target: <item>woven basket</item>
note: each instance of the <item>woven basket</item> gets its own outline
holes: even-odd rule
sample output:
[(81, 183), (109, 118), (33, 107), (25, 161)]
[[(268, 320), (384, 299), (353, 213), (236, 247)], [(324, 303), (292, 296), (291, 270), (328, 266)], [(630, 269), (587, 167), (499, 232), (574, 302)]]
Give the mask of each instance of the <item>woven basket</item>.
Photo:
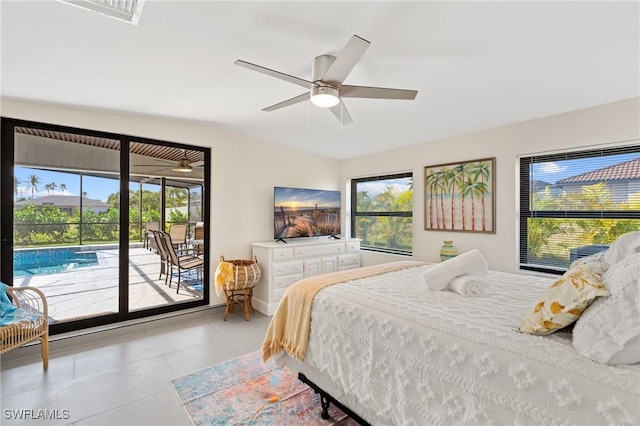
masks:
[(228, 290), (239, 290), (252, 287), (260, 280), (261, 275), (261, 271), (255, 256), (253, 260), (243, 260), (239, 259), (235, 260), (225, 260), (223, 256), (220, 256), (220, 262), (225, 262), (233, 264), (233, 281), (226, 284), (225, 287)]

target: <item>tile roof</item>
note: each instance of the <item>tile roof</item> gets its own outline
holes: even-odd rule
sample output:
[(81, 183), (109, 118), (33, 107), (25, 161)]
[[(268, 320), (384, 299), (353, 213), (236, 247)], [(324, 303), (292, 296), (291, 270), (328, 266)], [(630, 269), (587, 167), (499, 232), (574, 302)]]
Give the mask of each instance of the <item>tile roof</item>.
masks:
[(596, 182), (602, 182), (640, 179), (640, 158), (595, 170), (589, 172), (566, 178), (557, 181), (556, 184)]

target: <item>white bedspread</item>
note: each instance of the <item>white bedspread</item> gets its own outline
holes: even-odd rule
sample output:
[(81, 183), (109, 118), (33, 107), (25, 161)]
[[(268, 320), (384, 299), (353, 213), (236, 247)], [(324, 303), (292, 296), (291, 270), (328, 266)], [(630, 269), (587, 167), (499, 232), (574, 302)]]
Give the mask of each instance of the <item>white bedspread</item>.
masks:
[(571, 333), (562, 331), (550, 336), (530, 336), (517, 332), (521, 319), (531, 307), (542, 290), (551, 284), (552, 279), (517, 275), (490, 271), (486, 279), (491, 284), (482, 297), (466, 298), (448, 291), (428, 292), (419, 274), (431, 266), (427, 265), (328, 287), (317, 295), (313, 306), (310, 337), (306, 363), (326, 376), (336, 397), (372, 424), (415, 425), (507, 424), (512, 425), (561, 425), (640, 424), (640, 365), (614, 367), (598, 365), (576, 353), (571, 346)]

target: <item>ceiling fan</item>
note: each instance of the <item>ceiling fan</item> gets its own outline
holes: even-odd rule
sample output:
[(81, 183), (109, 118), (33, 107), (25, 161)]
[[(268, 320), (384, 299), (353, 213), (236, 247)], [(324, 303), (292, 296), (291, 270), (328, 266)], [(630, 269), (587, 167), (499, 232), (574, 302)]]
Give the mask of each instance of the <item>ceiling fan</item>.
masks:
[[(153, 159), (160, 163), (164, 163), (168, 165), (168, 167), (153, 171), (155, 172), (171, 170), (176, 172), (187, 173), (192, 172), (194, 167), (199, 167), (203, 165), (205, 161), (201, 161), (191, 162), (191, 161), (186, 154), (186, 150), (183, 149), (182, 157), (177, 161), (172, 161), (161, 159)], [(140, 164), (138, 165), (134, 165), (134, 167), (159, 167), (159, 164)]]
[(306, 88), (309, 91), (295, 97), (265, 108), (262, 111), (273, 111), (308, 100), (320, 107), (329, 108), (336, 118), (343, 124), (351, 124), (353, 121), (341, 98), (366, 98), (412, 100), (416, 97), (417, 91), (411, 90), (361, 86), (343, 85), (344, 81), (371, 43), (355, 34), (349, 41), (337, 57), (330, 55), (317, 56), (312, 62), (312, 81), (307, 80), (241, 60), (236, 60), (234, 64), (256, 71)]

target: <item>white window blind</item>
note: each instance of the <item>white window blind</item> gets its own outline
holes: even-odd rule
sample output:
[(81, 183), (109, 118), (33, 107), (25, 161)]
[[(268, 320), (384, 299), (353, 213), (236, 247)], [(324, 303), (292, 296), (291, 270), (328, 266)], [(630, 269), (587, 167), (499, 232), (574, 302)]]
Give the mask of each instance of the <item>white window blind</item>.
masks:
[(524, 157), (520, 159), (520, 268), (562, 273), (577, 258), (608, 249), (609, 244), (623, 234), (640, 229), (640, 144), (621, 147)]

